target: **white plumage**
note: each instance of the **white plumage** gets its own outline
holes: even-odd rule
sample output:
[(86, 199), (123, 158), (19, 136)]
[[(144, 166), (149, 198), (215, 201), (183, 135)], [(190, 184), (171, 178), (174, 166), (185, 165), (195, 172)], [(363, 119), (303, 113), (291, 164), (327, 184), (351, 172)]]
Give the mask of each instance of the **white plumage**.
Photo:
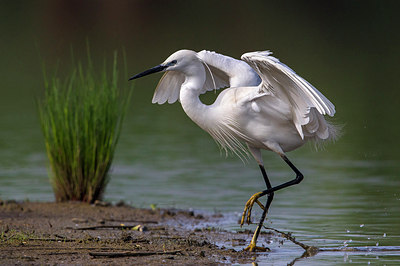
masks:
[[(206, 71), (206, 79), (200, 92), (202, 94), (212, 90), (228, 87), (251, 86), (255, 86), (262, 82), (260, 78), (250, 66), (243, 61), (234, 59), (214, 52), (204, 50), (196, 54), (198, 58), (202, 63)], [(173, 103), (179, 100), (179, 94), (181, 87), (185, 80), (184, 74), (178, 71), (170, 71), (165, 72), (158, 84), (153, 97), (152, 103), (164, 104), (166, 102)]]
[[(152, 102), (162, 104), (166, 102), (173, 103), (179, 99), (185, 111), (191, 119), (212, 136), (224, 150), (231, 150), (241, 157), (246, 153), (245, 142), (250, 148), (272, 150), (280, 154), (294, 149), (302, 145), (308, 140), (323, 140), (335, 138), (335, 129), (323, 118), (325, 114), (333, 116), (335, 112), (335, 107), (323, 94), (287, 66), (271, 55), (270, 51), (246, 53), (242, 57), (243, 61), (239, 60), (213, 52), (203, 51), (197, 53), (187, 50), (181, 50), (170, 56), (163, 64), (176, 60), (177, 64), (167, 68), (165, 73), (159, 82), (155, 91)], [(213, 105), (204, 105), (198, 100), (198, 96), (208, 91), (221, 88), (226, 88), (218, 97)], [(195, 72), (188, 75), (189, 71), (183, 69), (183, 65)], [(260, 163), (262, 158), (255, 158)], [(178, 59), (185, 58), (184, 62)]]
[[(240, 157), (244, 156), (249, 150), (260, 166), (266, 185), (267, 189), (252, 196), (246, 205), (242, 218), (241, 225), (247, 211), (247, 221), (250, 221), (251, 210), (253, 205), (261, 196), (268, 195), (268, 200), (262, 218), (251, 243), (249, 249), (254, 250), (259, 231), (273, 197), (274, 191), (299, 183), (303, 177), (301, 173), (286, 157), (285, 152), (293, 150), (301, 146), (309, 140), (317, 141), (333, 139), (337, 136), (336, 128), (325, 120), (324, 115), (334, 116), (335, 112), (335, 107), (322, 93), (287, 66), (271, 55), (269, 51), (245, 53), (239, 60), (213, 52), (206, 51), (196, 52), (188, 50), (180, 50), (171, 55), (160, 65), (132, 77), (133, 79), (157, 72), (165, 71), (155, 91), (152, 102), (162, 104), (166, 102), (173, 103), (179, 99), (186, 114), (199, 126), (210, 134), (223, 149), (232, 151)], [(262, 149), (274, 151), (280, 155), (296, 174), (296, 178), (279, 186), (271, 187), (263, 165), (261, 154)], [(198, 96), (208, 91), (225, 88), (218, 96), (214, 103), (210, 105), (203, 104)]]
[[(327, 139), (329, 136), (329, 128), (321, 115), (327, 114), (332, 117), (335, 112), (335, 107), (327, 98), (308, 82), (298, 75), (291, 69), (276, 58), (271, 56), (269, 51), (264, 52), (255, 52), (242, 55), (242, 59), (255, 69), (258, 74), (262, 77), (262, 82), (259, 89), (280, 99), (290, 106), (293, 114), (293, 122), (303, 140), (305, 135), (301, 126), (305, 126), (308, 136), (315, 134), (321, 139)], [(312, 112), (314, 108), (319, 112)]]

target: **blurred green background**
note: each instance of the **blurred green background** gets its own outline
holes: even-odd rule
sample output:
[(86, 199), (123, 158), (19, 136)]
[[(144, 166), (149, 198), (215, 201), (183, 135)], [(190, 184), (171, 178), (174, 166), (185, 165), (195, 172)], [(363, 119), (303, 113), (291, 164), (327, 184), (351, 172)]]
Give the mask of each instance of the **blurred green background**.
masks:
[[(1, 164), (13, 162), (9, 149), (14, 147), (21, 154), (30, 151), (29, 147), (24, 148), (20, 143), (41, 141), (37, 134), (38, 128), (34, 99), (42, 90), (42, 62), (51, 70), (57, 66), (61, 72), (69, 70), (68, 66), (71, 62), (71, 47), (78, 59), (85, 55), (87, 39), (93, 53), (101, 64), (105, 58), (110, 58), (113, 50), (126, 48), (129, 70), (133, 74), (159, 63), (174, 51), (184, 48), (195, 50), (209, 49), (238, 58), (245, 52), (259, 50), (269, 50), (322, 91), (337, 107), (337, 121), (345, 125), (345, 134), (338, 145), (329, 148), (339, 150), (345, 156), (350, 153), (354, 156), (399, 159), (400, 155), (396, 148), (399, 143), (398, 105), (400, 96), (397, 67), (399, 56), (399, 1), (291, 1), (282, 3), (278, 1), (55, 1), (4, 1), (0, 2), (0, 22), (1, 41), (0, 80)], [(158, 108), (149, 104), (158, 76), (140, 80), (136, 88), (131, 109), (137, 117), (146, 116), (148, 110), (157, 109), (158, 115), (168, 120), (173, 114), (175, 121), (185, 120), (183, 112), (172, 111), (180, 106)]]

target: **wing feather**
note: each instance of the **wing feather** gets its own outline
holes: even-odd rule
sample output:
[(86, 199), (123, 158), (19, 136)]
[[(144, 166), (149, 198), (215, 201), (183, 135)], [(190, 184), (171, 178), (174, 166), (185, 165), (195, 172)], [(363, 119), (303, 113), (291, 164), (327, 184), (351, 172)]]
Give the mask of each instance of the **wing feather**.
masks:
[[(293, 121), (301, 137), (304, 138), (302, 125), (308, 125), (307, 129), (316, 132), (318, 136), (325, 137), (327, 131), (326, 122), (321, 120), (323, 115), (333, 116), (335, 113), (335, 107), (324, 95), (308, 82), (297, 74), (290, 68), (271, 55), (269, 51), (253, 52), (244, 54), (241, 58), (251, 66), (260, 76), (262, 81), (259, 87), (259, 91), (269, 92), (287, 103), (292, 109)], [(314, 107), (319, 113), (311, 111)]]
[(152, 103), (164, 104), (165, 102), (172, 103), (176, 102), (179, 98), (179, 95), (181, 87), (184, 82), (185, 78), (183, 74), (179, 72), (175, 71), (166, 71), (160, 80), (157, 86), (153, 96)]
[(261, 81), (260, 77), (257, 74), (246, 62), (229, 57), (215, 52), (203, 50), (197, 53), (199, 59), (205, 64), (206, 70), (207, 75), (205, 84), (203, 88), (204, 92), (216, 89), (227, 87), (253, 86), (257, 86)]
[[(205, 93), (209, 91), (228, 87), (251, 86), (257, 86), (261, 81), (260, 77), (257, 74), (248, 64), (240, 60), (228, 56), (204, 50), (196, 54), (202, 63), (203, 63), (206, 74), (206, 79), (203, 87), (200, 93)], [(155, 91), (152, 101), (152, 103), (164, 104), (165, 102), (172, 103), (176, 102), (179, 98), (180, 89), (185, 80), (184, 74), (176, 71), (166, 71), (160, 80)]]
[(206, 93), (208, 91), (216, 90), (221, 88), (230, 87), (229, 79), (227, 75), (224, 72), (217, 68), (204, 62), (203, 63), (205, 68), (206, 76), (206, 80), (203, 87), (202, 92), (202, 93)]

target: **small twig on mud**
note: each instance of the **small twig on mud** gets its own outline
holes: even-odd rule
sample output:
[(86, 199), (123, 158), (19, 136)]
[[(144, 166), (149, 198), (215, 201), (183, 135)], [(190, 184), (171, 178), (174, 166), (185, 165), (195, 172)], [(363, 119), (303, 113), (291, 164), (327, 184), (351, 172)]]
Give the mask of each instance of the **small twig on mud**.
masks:
[(60, 241), (61, 242), (74, 242), (79, 241), (79, 239), (75, 239), (61, 238), (28, 238), (29, 241), (43, 241), (56, 242)]
[[(110, 247), (69, 247), (65, 248), (69, 251), (72, 250), (95, 250), (99, 251), (100, 250), (104, 250), (106, 251), (110, 249)], [(18, 249), (28, 250), (33, 251), (40, 250), (38, 251), (43, 251), (44, 248), (41, 246), (33, 246), (35, 247), (29, 246), (19, 246)], [(46, 247), (45, 250), (55, 250), (59, 251), (63, 250), (62, 248), (58, 247)], [(113, 248), (113, 250), (127, 251), (131, 251), (133, 249), (131, 248)], [(2, 251), (7, 252), (11, 252), (15, 251), (15, 247), (7, 249), (2, 249)]]
[(166, 230), (166, 228), (162, 226), (157, 226), (148, 228), (148, 227), (141, 225), (132, 226), (122, 225), (100, 225), (96, 226), (83, 227), (73, 228), (76, 230), (88, 230), (107, 229), (119, 229), (123, 230), (124, 229), (129, 230), (140, 231), (155, 230)]
[(104, 219), (104, 221), (114, 222), (125, 223), (130, 223), (147, 224), (157, 224), (160, 222), (153, 220), (124, 220), (108, 219)]
[(132, 228), (136, 226), (117, 225), (97, 225), (99, 226), (95, 226), (81, 227), (75, 228), (75, 230), (89, 230), (106, 229), (126, 229), (130, 230)]
[(156, 252), (89, 252), (89, 256), (90, 255), (96, 258), (97, 257), (105, 257), (112, 258), (119, 257), (138, 256), (143, 256), (162, 255), (171, 255), (182, 254), (182, 252), (178, 250), (179, 251), (174, 251), (166, 252), (162, 251)]
[(49, 256), (58, 255), (56, 256), (63, 255), (78, 255), (79, 253), (80, 252), (72, 251), (73, 252), (69, 251), (65, 251), (67, 252), (57, 252), (43, 253), (39, 255), (44, 256)]
[(7, 237), (3, 240), (2, 241), (6, 242), (7, 241), (13, 238), (13, 236), (14, 238), (16, 234), (11, 234), (11, 235)]
[(318, 247), (312, 246), (307, 245), (296, 240), (295, 237), (292, 236), (291, 233), (286, 233), (273, 228), (263, 226), (265, 227), (263, 228), (274, 231), (278, 233), (282, 236), (288, 240), (301, 247), (305, 250), (304, 255), (303, 253), (302, 257), (308, 257), (315, 256), (320, 250)]

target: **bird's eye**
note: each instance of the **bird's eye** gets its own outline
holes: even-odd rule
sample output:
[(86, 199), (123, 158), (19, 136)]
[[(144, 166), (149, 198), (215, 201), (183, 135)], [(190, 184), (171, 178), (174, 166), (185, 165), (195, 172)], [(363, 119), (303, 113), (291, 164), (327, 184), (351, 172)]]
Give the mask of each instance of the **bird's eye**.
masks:
[(177, 64), (177, 60), (173, 60), (167, 64), (169, 65), (167, 66), (173, 66)]

